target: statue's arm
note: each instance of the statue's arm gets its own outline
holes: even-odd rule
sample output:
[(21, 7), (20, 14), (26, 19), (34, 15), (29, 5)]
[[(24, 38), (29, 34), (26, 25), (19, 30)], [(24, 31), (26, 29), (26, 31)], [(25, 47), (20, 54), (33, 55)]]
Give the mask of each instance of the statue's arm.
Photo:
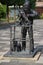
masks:
[(34, 14), (34, 16), (40, 15), (36, 12), (36, 11), (31, 9), (32, 14)]
[(27, 15), (26, 17), (25, 11), (24, 13), (22, 10), (21, 15), (23, 18), (24, 19), (26, 20), (24, 21), (29, 21)]
[(31, 13), (26, 15), (29, 17), (35, 18), (33, 19), (39, 18), (39, 14), (35, 11), (31, 9)]

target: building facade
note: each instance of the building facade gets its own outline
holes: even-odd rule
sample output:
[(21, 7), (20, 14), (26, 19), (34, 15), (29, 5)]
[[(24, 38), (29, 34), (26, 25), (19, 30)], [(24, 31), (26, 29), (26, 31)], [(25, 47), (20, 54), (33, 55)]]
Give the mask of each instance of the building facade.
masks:
[(37, 0), (36, 3), (36, 11), (40, 14), (42, 14), (43, 12), (43, 0)]

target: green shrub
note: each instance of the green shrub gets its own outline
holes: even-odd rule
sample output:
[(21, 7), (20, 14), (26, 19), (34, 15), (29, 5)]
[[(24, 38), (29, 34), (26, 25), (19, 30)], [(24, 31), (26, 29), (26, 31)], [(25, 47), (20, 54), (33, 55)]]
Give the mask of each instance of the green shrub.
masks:
[(43, 19), (43, 12), (40, 16), (41, 19)]
[(0, 7), (0, 18), (5, 18), (6, 16), (6, 6), (1, 4)]

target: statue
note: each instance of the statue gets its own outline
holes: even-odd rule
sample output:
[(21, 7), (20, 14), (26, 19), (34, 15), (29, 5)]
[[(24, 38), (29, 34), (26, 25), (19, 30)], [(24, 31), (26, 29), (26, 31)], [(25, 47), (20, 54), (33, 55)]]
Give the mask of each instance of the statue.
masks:
[(17, 52), (21, 52), (21, 46), (20, 41), (17, 45)]
[(20, 21), (21, 26), (23, 23), (25, 25), (26, 23), (28, 27), (23, 26), (22, 29), (22, 40), (25, 40), (23, 41), (22, 42), (22, 50), (25, 50), (26, 48), (26, 40), (25, 42), (26, 38), (27, 31), (28, 31), (30, 43), (30, 49), (32, 53), (34, 50), (34, 45), (33, 32), (33, 20), (37, 15), (38, 17), (38, 13), (30, 8), (31, 4), (30, 6), (30, 0), (26, 0), (23, 6), (23, 8), (18, 12), (20, 12), (20, 16), (21, 22)]
[(18, 42), (13, 39), (13, 49), (14, 47), (13, 51), (16, 51)]

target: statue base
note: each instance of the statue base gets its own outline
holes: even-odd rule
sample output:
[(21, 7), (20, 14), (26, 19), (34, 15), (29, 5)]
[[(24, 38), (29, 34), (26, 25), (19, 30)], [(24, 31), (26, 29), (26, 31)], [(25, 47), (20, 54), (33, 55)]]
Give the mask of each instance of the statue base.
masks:
[(16, 52), (9, 51), (3, 56), (6, 57), (10, 57), (21, 58), (31, 58), (35, 56), (38, 51), (38, 49), (35, 49), (33, 53), (32, 51), (30, 55), (29, 53), (29, 50), (27, 48), (25, 51), (23, 50), (20, 52), (14, 51)]

